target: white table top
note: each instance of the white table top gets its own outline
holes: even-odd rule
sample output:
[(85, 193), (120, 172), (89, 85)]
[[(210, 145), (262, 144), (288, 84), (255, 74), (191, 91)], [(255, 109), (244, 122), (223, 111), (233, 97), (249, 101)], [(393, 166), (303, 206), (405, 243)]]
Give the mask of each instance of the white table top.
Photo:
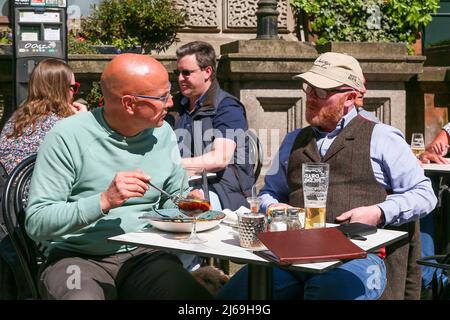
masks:
[[(231, 227), (221, 223), (220, 225), (210, 230), (198, 233), (199, 237), (209, 240), (202, 244), (187, 244), (178, 240), (186, 238), (189, 234), (181, 233), (170, 233), (152, 228), (146, 229), (141, 232), (123, 234), (107, 239), (110, 241), (123, 243), (175, 252), (189, 253), (202, 256), (219, 258), (224, 259), (230, 259), (239, 263), (247, 263), (269, 265), (275, 265), (254, 254), (251, 249), (240, 247), (237, 229)], [(406, 236), (407, 232), (379, 229), (376, 233), (368, 236), (366, 241), (356, 240), (351, 241), (366, 251), (380, 248), (386, 245), (394, 242)], [(318, 273), (324, 272), (336, 266), (341, 264), (341, 261), (300, 264), (292, 265), (287, 268), (292, 269), (301, 270)]]
[(439, 164), (434, 163), (430, 164), (423, 164), (423, 167), (426, 173), (446, 173), (450, 174), (450, 164)]

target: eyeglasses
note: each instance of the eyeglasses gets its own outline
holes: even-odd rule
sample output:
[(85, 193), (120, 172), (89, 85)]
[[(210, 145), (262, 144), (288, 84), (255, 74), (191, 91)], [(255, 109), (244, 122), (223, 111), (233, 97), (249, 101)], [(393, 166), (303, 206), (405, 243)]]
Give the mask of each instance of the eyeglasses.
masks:
[(80, 87), (80, 83), (76, 82), (74, 84), (70, 84), (69, 87), (72, 91), (74, 94), (78, 93), (78, 91)]
[(198, 70), (201, 70), (201, 68), (199, 68), (197, 69), (192, 70), (184, 69), (180, 70), (176, 69), (175, 68), (174, 73), (177, 77), (178, 76), (181, 74), (184, 76), (190, 76), (191, 74), (192, 73)]
[(325, 89), (319, 88), (312, 86), (307, 83), (303, 83), (303, 85), (302, 89), (307, 95), (311, 95), (314, 90), (314, 95), (320, 99), (324, 99), (328, 97), (330, 95), (334, 93), (355, 91), (356, 90), (350, 88), (344, 89)]
[(169, 86), (169, 90), (167, 94), (166, 95), (157, 97), (158, 96), (149, 96), (145, 95), (129, 94), (132, 96), (139, 98), (154, 100), (158, 100), (162, 102), (164, 108), (166, 106), (167, 102), (172, 95), (170, 92), (171, 88), (171, 86)]

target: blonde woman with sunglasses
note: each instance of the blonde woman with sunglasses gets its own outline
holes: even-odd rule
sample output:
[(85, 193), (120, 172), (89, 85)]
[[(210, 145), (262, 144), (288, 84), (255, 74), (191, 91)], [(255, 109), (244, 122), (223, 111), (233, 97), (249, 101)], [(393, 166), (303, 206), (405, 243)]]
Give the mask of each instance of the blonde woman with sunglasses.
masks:
[(50, 58), (43, 60), (36, 66), (32, 72), (28, 89), (28, 97), (15, 112), (5, 125), (1, 133), (0, 140), (0, 161), (9, 173), (24, 159), (33, 154), (36, 153), (46, 134), (54, 125), (58, 120), (80, 112), (87, 111), (87, 107), (80, 103), (73, 101), (74, 94), (78, 92), (80, 84), (75, 81), (74, 73), (68, 65), (64, 61)]

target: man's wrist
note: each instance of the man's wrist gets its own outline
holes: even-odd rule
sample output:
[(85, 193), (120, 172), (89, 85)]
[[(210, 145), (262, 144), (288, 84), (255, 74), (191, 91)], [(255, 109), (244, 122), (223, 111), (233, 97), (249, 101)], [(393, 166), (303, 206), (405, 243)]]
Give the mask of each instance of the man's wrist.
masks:
[(383, 211), (380, 207), (380, 212), (381, 212), (380, 214), (379, 221), (377, 225), (377, 227), (384, 227), (384, 226), (386, 222), (385, 216)]
[(100, 196), (100, 208), (103, 213), (105, 215), (109, 213), (110, 207), (109, 202), (105, 193), (106, 192), (102, 192)]

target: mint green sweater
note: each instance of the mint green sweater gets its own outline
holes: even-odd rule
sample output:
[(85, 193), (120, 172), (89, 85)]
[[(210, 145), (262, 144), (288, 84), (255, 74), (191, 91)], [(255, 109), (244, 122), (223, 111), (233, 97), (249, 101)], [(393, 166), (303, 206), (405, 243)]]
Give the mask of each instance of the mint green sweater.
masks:
[(82, 113), (62, 120), (49, 132), (40, 148), (32, 178), (25, 223), (27, 231), (34, 240), (42, 242), (49, 246), (91, 255), (106, 255), (131, 249), (130, 247), (108, 242), (107, 237), (141, 230), (147, 223), (138, 217), (146, 213), (154, 206), (161, 208), (174, 207), (173, 203), (151, 187), (143, 197), (129, 199), (120, 207), (110, 210), (108, 214), (103, 214), (100, 207), (100, 194), (107, 189), (117, 172), (122, 171), (133, 171), (139, 168), (145, 173), (151, 176), (151, 182), (171, 193), (178, 192), (185, 173), (180, 164), (180, 158), (174, 133), (166, 121), (161, 128), (147, 129), (133, 137), (124, 137), (110, 129), (103, 117), (102, 109), (98, 108), (90, 112)]

